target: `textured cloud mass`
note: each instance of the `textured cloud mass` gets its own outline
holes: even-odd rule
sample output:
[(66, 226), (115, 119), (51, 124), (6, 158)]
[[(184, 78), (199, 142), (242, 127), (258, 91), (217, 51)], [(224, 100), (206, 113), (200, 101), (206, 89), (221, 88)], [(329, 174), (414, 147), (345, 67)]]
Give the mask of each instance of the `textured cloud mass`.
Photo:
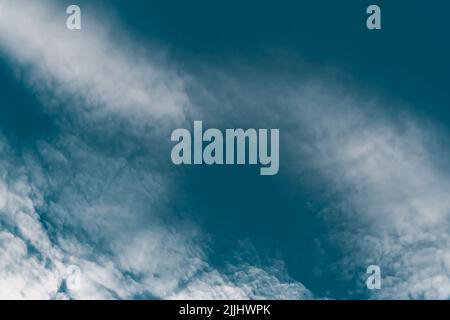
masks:
[[(86, 32), (74, 32), (65, 28), (65, 8), (54, 1), (19, 1), (1, 0), (0, 5), (0, 36), (2, 45), (21, 66), (27, 80), (43, 97), (48, 97), (47, 104), (62, 102), (53, 99), (70, 101), (73, 107), (90, 109), (95, 114), (106, 112), (116, 112), (139, 118), (159, 119), (164, 116), (181, 117), (187, 100), (183, 87), (183, 82), (174, 69), (163, 67), (164, 61), (158, 57), (154, 50), (151, 62), (146, 57), (149, 53), (139, 52), (139, 47), (128, 44), (121, 40), (117, 30), (109, 30), (103, 25), (97, 24), (95, 19), (87, 19)], [(48, 95), (49, 89), (53, 94)]]
[[(208, 261), (209, 235), (185, 213), (173, 207), (175, 186), (183, 177), (172, 173), (167, 166), (167, 151), (160, 141), (169, 141), (160, 124), (194, 118), (208, 119), (212, 125), (281, 127), (282, 176), (301, 188), (320, 189), (318, 221), (328, 224), (328, 236), (340, 247), (339, 271), (355, 282), (355, 291), (364, 292), (364, 270), (370, 264), (380, 264), (383, 274), (382, 290), (373, 294), (374, 298), (450, 298), (449, 173), (441, 131), (434, 131), (413, 117), (387, 111), (391, 102), (372, 98), (375, 94), (356, 95), (349, 87), (316, 80), (321, 77), (291, 77), (239, 69), (184, 76), (168, 58), (153, 48), (146, 51), (139, 45), (111, 35), (110, 30), (89, 18), (89, 32), (72, 33), (65, 28), (64, 13), (56, 1), (34, 1), (0, 0), (0, 45), (3, 57), (10, 61), (18, 76), (37, 97), (45, 110), (61, 119), (56, 138), (36, 141), (32, 148), (17, 152), (5, 137), (0, 138), (0, 298), (45, 298), (112, 299), (121, 298), (306, 299), (315, 297), (312, 292), (290, 277), (282, 267), (257, 265), (251, 261), (241, 261), (219, 270)], [(75, 290), (66, 284), (67, 270), (73, 264), (81, 269), (81, 286)], [(65, 117), (87, 121), (63, 121)]]
[[(170, 208), (173, 177), (165, 171), (162, 150), (151, 148), (152, 143), (165, 138), (163, 131), (149, 134), (143, 128), (153, 128), (162, 121), (182, 120), (188, 100), (182, 79), (159, 54), (151, 55), (135, 45), (112, 39), (107, 30), (91, 21), (91, 32), (70, 33), (56, 17), (63, 17), (56, 1), (0, 1), (0, 45), (14, 67), (47, 111), (86, 121), (60, 121), (58, 136), (50, 142), (44, 140), (36, 141), (34, 147), (18, 153), (2, 138), (4, 148), (0, 165), (2, 176), (0, 183), (1, 226), (0, 241), (1, 262), (0, 277), (2, 298), (110, 299), (123, 298), (310, 298), (309, 290), (292, 280), (282, 281), (276, 277), (283, 271), (275, 269), (266, 270), (248, 265), (234, 267), (232, 271), (223, 273), (210, 266), (204, 252), (207, 236), (196, 226)], [(70, 266), (79, 268), (81, 285), (75, 289), (67, 284)], [(96, 134), (114, 138), (114, 149), (96, 139)], [(125, 141), (131, 132), (132, 141)]]
[(329, 220), (348, 256), (342, 266), (344, 272), (364, 272), (369, 264), (379, 264), (383, 271), (383, 288), (374, 296), (380, 298), (448, 299), (450, 295), (449, 251), (450, 203), (448, 196), (450, 189), (448, 165), (443, 147), (445, 136), (425, 125), (419, 123), (403, 112), (398, 118), (388, 117), (387, 107), (381, 108), (381, 101), (372, 100), (368, 102), (358, 97), (346, 97), (338, 99), (322, 90), (320, 96), (308, 89), (289, 98), (290, 101), (304, 101), (305, 105), (300, 116), (311, 142), (303, 150), (304, 157), (313, 159), (315, 168), (328, 183), (328, 198), (334, 199), (322, 213)]
[[(273, 270), (267, 271), (252, 266), (236, 267), (232, 274), (224, 275), (210, 267), (203, 252), (204, 240), (196, 227), (187, 225), (178, 226), (174, 222), (170, 228), (160, 221), (160, 215), (152, 211), (151, 207), (160, 207), (157, 203), (164, 200), (164, 187), (156, 182), (141, 180), (149, 173), (136, 171), (131, 168), (117, 170), (118, 164), (113, 160), (96, 153), (87, 153), (84, 145), (67, 143), (70, 147), (51, 148), (43, 145), (38, 155), (32, 154), (26, 156), (24, 166), (18, 166), (19, 159), (3, 150), (4, 159), (0, 164), (2, 172), (0, 220), (2, 227), (0, 238), (2, 260), (0, 278), (3, 284), (1, 294), (2, 298), (26, 299), (45, 298), (113, 299), (118, 298), (237, 298), (244, 299), (258, 297), (311, 298), (309, 291), (300, 284), (291, 281), (284, 283), (275, 277), (281, 271)], [(81, 270), (81, 286), (74, 290), (65, 285), (68, 270), (73, 264)], [(100, 183), (102, 179), (113, 175), (114, 179), (108, 186)], [(106, 170), (98, 170), (100, 162)], [(146, 194), (148, 189), (157, 194)], [(50, 172), (42, 168), (53, 167)], [(40, 164), (38, 158), (46, 159)], [(82, 162), (84, 169), (77, 167)]]
[[(315, 191), (319, 195), (310, 200), (319, 207), (318, 218), (329, 226), (329, 238), (342, 249), (339, 268), (343, 278), (353, 279), (356, 288), (350, 294), (356, 293), (376, 298), (399, 299), (415, 298), (446, 299), (450, 298), (449, 249), (450, 179), (445, 144), (447, 133), (408, 112), (408, 106), (399, 102), (380, 97), (374, 92), (355, 93), (350, 80), (345, 85), (325, 80), (331, 74), (324, 71), (312, 76), (306, 71), (303, 76), (291, 78), (281, 75), (266, 74), (247, 70), (246, 76), (238, 80), (232, 71), (213, 75), (225, 89), (218, 90), (208, 83), (206, 91), (225, 92), (220, 94), (233, 97), (233, 101), (229, 103), (219, 99), (225, 109), (217, 112), (234, 114), (234, 121), (247, 123), (248, 119), (238, 112), (233, 112), (236, 106), (246, 105), (246, 112), (262, 123), (274, 124), (282, 128), (283, 170), (288, 171), (289, 180), (296, 179), (298, 186)], [(372, 264), (380, 265), (383, 273), (382, 291), (369, 292), (365, 286), (366, 268)], [(213, 104), (210, 94), (204, 99)]]

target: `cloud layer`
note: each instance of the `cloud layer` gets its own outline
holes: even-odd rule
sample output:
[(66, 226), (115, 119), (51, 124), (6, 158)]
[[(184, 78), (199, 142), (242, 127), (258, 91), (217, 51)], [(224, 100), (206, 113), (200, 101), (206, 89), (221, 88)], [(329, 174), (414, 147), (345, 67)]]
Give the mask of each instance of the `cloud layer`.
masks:
[[(2, 285), (1, 298), (28, 299), (51, 299), (196, 298), (308, 298), (313, 296), (304, 286), (288, 278), (284, 282), (278, 278), (285, 271), (246, 264), (234, 266), (229, 270), (217, 270), (208, 263), (205, 251), (208, 235), (170, 206), (174, 176), (165, 171), (160, 149), (150, 146), (164, 136), (164, 129), (156, 129), (160, 123), (183, 120), (189, 100), (184, 87), (184, 80), (157, 51), (144, 51), (137, 45), (113, 39), (105, 28), (90, 22), (91, 32), (70, 33), (58, 19), (60, 9), (56, 2), (11, 1), (2, 0), (0, 7), (0, 44), (16, 71), (39, 100), (46, 111), (61, 117), (56, 138), (49, 141), (39, 140), (29, 149), (17, 153), (5, 138), (1, 138), (5, 151), (0, 166), (2, 172), (1, 189), (1, 256), (0, 281)], [(79, 268), (81, 286), (75, 290), (68, 285), (68, 270), (72, 266)], [(99, 141), (97, 135), (107, 137)]]
[[(412, 299), (446, 299), (450, 298), (449, 249), (449, 226), (450, 202), (447, 196), (450, 190), (448, 165), (445, 161), (445, 133), (412, 118), (406, 111), (404, 106), (375, 98), (369, 99), (356, 96), (342, 97), (327, 94), (326, 90), (320, 90), (321, 94), (317, 95), (318, 87), (314, 90), (300, 91), (287, 99), (291, 101), (303, 101), (304, 107), (299, 115), (309, 141), (302, 149), (303, 158), (314, 159), (312, 167), (326, 180), (328, 190), (324, 198), (329, 204), (320, 214), (329, 220), (331, 230), (347, 255), (341, 266), (343, 273), (364, 275), (365, 268), (371, 264), (379, 264), (383, 272), (382, 290), (373, 295), (378, 298)], [(397, 108), (398, 117), (392, 117), (387, 110), (391, 107)], [(361, 278), (360, 283), (363, 291), (364, 282)]]
[(65, 26), (65, 8), (56, 2), (47, 0), (39, 2), (23, 0), (19, 1), (1, 0), (0, 5), (0, 37), (2, 46), (19, 65), (19, 69), (34, 90), (38, 92), (48, 105), (56, 104), (57, 106), (69, 104), (72, 108), (90, 110), (90, 116), (112, 112), (139, 119), (143, 117), (153, 120), (163, 117), (183, 117), (183, 109), (188, 102), (182, 78), (177, 74), (177, 70), (166, 65), (161, 54), (155, 48), (150, 52), (145, 52), (138, 45), (126, 42), (117, 30), (112, 30), (104, 24), (97, 23), (97, 18), (86, 15), (86, 24), (83, 31), (68, 30)]
[[(409, 107), (369, 92), (356, 94), (351, 82), (341, 86), (327, 79), (328, 73), (297, 75), (248, 70), (241, 67), (214, 69), (187, 77), (159, 50), (144, 48), (121, 37), (113, 37), (107, 28), (89, 20), (89, 32), (74, 33), (65, 29), (63, 10), (53, 1), (2, 1), (0, 5), (0, 45), (19, 76), (38, 98), (44, 109), (62, 119), (78, 119), (74, 122), (61, 120), (57, 137), (51, 141), (40, 140), (31, 148), (18, 153), (6, 138), (1, 137), (0, 183), (0, 298), (107, 298), (165, 298), (226, 299), (267, 298), (300, 299), (317, 297), (309, 290), (289, 276), (284, 268), (244, 261), (219, 270), (208, 261), (209, 234), (190, 219), (190, 212), (181, 212), (173, 207), (174, 187), (183, 177), (172, 173), (165, 163), (166, 148), (159, 146), (167, 133), (160, 125), (195, 118), (208, 119), (211, 125), (278, 127), (282, 129), (282, 176), (302, 188), (320, 191), (314, 200), (320, 204), (316, 220), (328, 225), (327, 239), (337, 243), (341, 251), (336, 265), (342, 277), (354, 282), (355, 292), (374, 298), (413, 298), (446, 299), (450, 298), (449, 173), (444, 141), (448, 134), (405, 112), (388, 110), (405, 110)], [(364, 287), (364, 271), (369, 264), (380, 264), (383, 273), (382, 290), (368, 293)], [(77, 265), (81, 271), (81, 288), (72, 291), (66, 284), (67, 267)]]

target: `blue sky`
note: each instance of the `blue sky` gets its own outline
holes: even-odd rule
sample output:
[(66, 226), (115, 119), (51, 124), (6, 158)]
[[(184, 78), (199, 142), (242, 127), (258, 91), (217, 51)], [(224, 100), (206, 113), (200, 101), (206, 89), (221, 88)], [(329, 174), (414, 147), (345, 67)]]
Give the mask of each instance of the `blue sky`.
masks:
[[(203, 298), (260, 299), (368, 299), (429, 298), (448, 299), (450, 295), (449, 204), (450, 179), (447, 145), (450, 123), (448, 84), (450, 80), (448, 17), (450, 3), (442, 0), (428, 4), (406, 1), (376, 1), (382, 11), (382, 31), (370, 31), (365, 28), (367, 1), (245, 1), (88, 1), (78, 1), (82, 11), (82, 31), (68, 31), (65, 26), (67, 1), (4, 1), (0, 1), (0, 151), (0, 294), (4, 298), (143, 299)], [(275, 176), (259, 176), (259, 169), (249, 166), (174, 166), (170, 160), (170, 133), (178, 127), (192, 127), (193, 120), (201, 120), (209, 128), (280, 128), (280, 173)], [(373, 263), (382, 267), (382, 290), (370, 291), (365, 286), (366, 268)], [(67, 269), (74, 265), (80, 269), (81, 287), (67, 286)]]

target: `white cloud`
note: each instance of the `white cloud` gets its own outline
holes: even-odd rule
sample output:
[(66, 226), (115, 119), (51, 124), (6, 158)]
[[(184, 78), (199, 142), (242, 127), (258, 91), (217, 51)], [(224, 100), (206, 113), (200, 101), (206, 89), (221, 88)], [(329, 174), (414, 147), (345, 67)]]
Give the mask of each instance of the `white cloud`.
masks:
[(0, 231), (0, 281), (2, 284), (0, 288), (0, 297), (3, 299), (33, 299), (48, 298), (58, 289), (59, 280), (56, 272), (48, 270), (37, 258), (29, 256), (26, 243), (11, 233), (4, 231)]
[[(285, 100), (301, 106), (296, 118), (304, 130), (301, 150), (303, 159), (309, 161), (311, 169), (317, 170), (326, 183), (330, 197), (323, 201), (330, 201), (332, 194), (334, 199), (323, 214), (330, 222), (330, 231), (339, 230), (338, 238), (348, 255), (343, 264), (344, 272), (364, 272), (369, 264), (379, 264), (383, 272), (383, 288), (373, 296), (381, 298), (411, 298), (450, 299), (450, 273), (449, 269), (450, 243), (450, 200), (448, 196), (450, 189), (450, 174), (444, 160), (446, 155), (443, 137), (437, 132), (400, 111), (403, 106), (394, 105), (401, 117), (397, 118), (389, 116), (385, 102), (354, 96), (336, 95), (329, 88), (318, 86), (314, 89), (299, 90)], [(366, 283), (361, 279), (361, 287)]]
[[(250, 266), (234, 266), (239, 271), (219, 271), (210, 266), (204, 253), (207, 243), (201, 230), (187, 221), (171, 220), (171, 227), (161, 222), (161, 217), (167, 218), (172, 213), (160, 204), (170, 201), (169, 180), (154, 174), (145, 167), (139, 168), (122, 158), (104, 154), (101, 150), (91, 148), (77, 138), (67, 135), (52, 144), (39, 142), (36, 150), (24, 151), (21, 157), (17, 156), (3, 143), (3, 157), (0, 164), (3, 179), (0, 184), (0, 220), (2, 227), (1, 251), (4, 256), (0, 271), (0, 281), (3, 285), (0, 298), (33, 299), (124, 299), (138, 297), (212, 299), (227, 298), (305, 298), (313, 295), (300, 284), (290, 279), (283, 282), (278, 277), (284, 273), (278, 270), (266, 270)], [(64, 287), (67, 269), (71, 264), (80, 267), (81, 287), (76, 290)]]
[[(58, 145), (39, 144), (37, 155), (29, 154), (23, 159), (6, 159), (2, 163), (4, 173), (0, 185), (0, 201), (2, 228), (0, 235), (0, 297), (34, 298), (66, 297), (65, 293), (57, 293), (67, 264), (80, 265), (84, 283), (80, 291), (68, 293), (75, 298), (130, 298), (137, 294), (167, 298), (309, 298), (311, 293), (294, 280), (280, 281), (279, 271), (250, 266), (237, 266), (237, 271), (226, 274), (209, 266), (203, 252), (204, 240), (201, 230), (189, 225), (169, 230), (160, 220), (159, 203), (170, 200), (170, 179), (151, 170), (132, 165), (124, 159), (104, 154), (89, 147), (82, 140), (63, 133)], [(384, 102), (353, 95), (348, 86), (323, 85), (299, 79), (304, 85), (293, 84), (298, 80), (264, 82), (268, 77), (228, 79), (226, 75), (217, 79), (220, 92), (213, 83), (194, 84), (195, 98), (202, 102), (193, 113), (235, 123), (246, 119), (238, 107), (263, 123), (278, 124), (285, 129), (282, 138), (289, 140), (290, 151), (286, 151), (289, 172), (316, 170), (329, 192), (338, 195), (323, 213), (330, 224), (348, 257), (343, 263), (343, 272), (363, 271), (368, 264), (379, 263), (383, 272), (383, 289), (375, 296), (383, 298), (450, 298), (450, 198), (450, 179), (446, 164), (439, 163), (442, 153), (430, 147), (436, 138), (429, 128), (407, 118), (395, 119), (387, 114)], [(47, 107), (71, 106), (68, 112), (107, 119), (100, 124), (108, 125), (109, 116), (116, 115), (148, 124), (156, 120), (183, 119), (190, 99), (185, 89), (185, 79), (178, 74), (176, 68), (150, 52), (142, 51), (139, 45), (112, 38), (107, 29), (91, 19), (80, 33), (66, 30), (64, 11), (50, 1), (0, 0), (0, 45)], [(47, 213), (51, 229), (45, 230), (41, 210)], [(18, 172), (19, 178), (11, 179), (5, 172)], [(30, 243), (37, 252), (33, 254), (29, 248)]]
[(105, 21), (97, 23), (94, 15), (87, 11), (82, 13), (84, 29), (76, 31), (68, 30), (65, 24), (65, 9), (55, 1), (1, 0), (0, 5), (0, 45), (11, 58), (18, 63), (20, 72), (41, 97), (47, 106), (54, 104), (59, 108), (64, 105), (64, 101), (70, 101), (71, 108), (77, 108), (76, 112), (89, 111), (90, 116), (114, 112), (133, 119), (156, 120), (166, 117), (178, 119), (183, 117), (183, 108), (189, 103), (184, 88), (183, 79), (178, 75), (176, 69), (169, 66), (155, 48), (150, 52), (142, 52), (138, 45), (127, 42), (119, 37), (119, 26), (114, 26), (114, 30), (106, 28)]
[(192, 279), (185, 287), (168, 297), (170, 299), (191, 299), (202, 300), (206, 299), (231, 300), (236, 299), (240, 300), (255, 299), (259, 300), (270, 299), (298, 300), (313, 299), (313, 294), (300, 283), (290, 279), (284, 282), (279, 279), (281, 272), (274, 270), (264, 270), (260, 268), (252, 266), (239, 266), (237, 271), (228, 275), (221, 274), (214, 270), (204, 273)]
[(406, 111), (413, 109), (398, 100), (383, 98), (378, 94), (358, 87), (351, 81), (343, 81), (339, 84), (330, 79), (346, 79), (341, 75), (316, 70), (314, 75), (305, 69), (302, 75), (268, 73), (250, 68), (240, 77), (243, 68), (237, 67), (224, 72), (213, 70), (206, 74), (205, 78), (218, 80), (199, 84), (197, 100), (214, 107), (196, 112), (214, 121), (225, 121), (253, 126), (257, 123), (266, 127), (281, 127), (281, 173), (288, 180), (295, 180), (303, 190), (307, 189), (313, 203), (320, 209), (317, 222), (328, 221), (330, 234), (325, 236), (344, 252), (340, 272), (350, 278), (356, 278), (355, 292), (372, 294), (365, 287), (365, 271), (369, 264), (380, 264), (383, 272), (383, 289), (372, 296), (382, 298), (431, 298), (446, 299), (450, 297), (449, 245), (450, 239), (450, 175), (446, 142), (448, 135), (438, 130), (437, 125)]
[[(0, 297), (6, 299), (35, 299), (43, 297), (49, 297), (57, 291), (63, 267), (61, 253), (53, 247), (41, 225), (38, 214), (34, 210), (33, 200), (29, 197), (30, 189), (20, 168), (15, 168), (3, 160), (0, 167), (0, 223), (2, 227), (0, 233)], [(2, 157), (11, 157), (10, 151), (4, 143), (2, 143)], [(33, 254), (34, 250), (40, 254)], [(51, 262), (50, 266), (46, 265)]]

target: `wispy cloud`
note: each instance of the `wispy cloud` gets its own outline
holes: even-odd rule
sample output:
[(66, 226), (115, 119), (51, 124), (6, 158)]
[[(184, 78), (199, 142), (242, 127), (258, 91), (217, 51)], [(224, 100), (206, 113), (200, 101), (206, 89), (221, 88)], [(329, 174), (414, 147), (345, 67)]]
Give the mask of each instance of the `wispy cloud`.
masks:
[(145, 52), (138, 44), (128, 42), (118, 35), (118, 28), (114, 29), (114, 36), (103, 20), (98, 24), (95, 17), (83, 12), (86, 23), (84, 29), (77, 31), (68, 30), (65, 25), (65, 9), (58, 2), (47, 0), (41, 2), (22, 0), (18, 1), (2, 0), (0, 4), (0, 44), (18, 64), (20, 72), (41, 97), (47, 105), (55, 104), (59, 107), (67, 102), (80, 113), (84, 110), (90, 110), (90, 116), (113, 112), (137, 119), (141, 118), (157, 120), (163, 117), (183, 118), (183, 110), (188, 101), (182, 77), (178, 74), (176, 68), (169, 67), (160, 53), (154, 48), (151, 52)]
[[(331, 223), (330, 229), (341, 243), (347, 255), (342, 264), (343, 272), (358, 274), (363, 278), (366, 267), (371, 264), (379, 264), (383, 271), (383, 289), (373, 295), (380, 298), (407, 298), (448, 299), (450, 295), (449, 251), (450, 203), (448, 196), (450, 189), (450, 179), (445, 149), (445, 134), (429, 124), (421, 121), (406, 112), (405, 106), (372, 96), (346, 95), (347, 90), (343, 87), (338, 95), (319, 85), (313, 90), (306, 88), (290, 96), (288, 100), (302, 104), (298, 117), (306, 133), (304, 137), (310, 138), (302, 149), (303, 159), (310, 159), (313, 168), (318, 171), (327, 184), (328, 196), (322, 199), (330, 204), (321, 213)], [(388, 112), (389, 108), (397, 108), (396, 113)], [(359, 279), (362, 288), (365, 281)]]
[[(328, 224), (329, 235), (323, 235), (340, 249), (340, 263), (336, 261), (341, 277), (354, 282), (354, 289), (349, 296), (356, 292), (361, 295), (392, 299), (409, 298), (448, 299), (450, 295), (449, 251), (450, 179), (448, 156), (445, 145), (449, 135), (431, 121), (417, 117), (408, 104), (363, 88), (336, 71), (318, 70), (312, 71), (307, 65), (298, 72), (267, 72), (248, 67), (242, 77), (243, 66), (228, 68), (227, 72), (213, 71), (205, 77), (218, 80), (215, 85), (213, 81), (205, 82), (206, 89), (197, 91), (208, 93), (196, 96), (202, 103), (216, 106), (199, 112), (213, 121), (226, 119), (235, 123), (262, 123), (281, 127), (282, 155), (281, 174), (285, 174), (286, 181), (296, 180), (298, 187), (309, 190), (310, 201), (318, 210), (315, 222)], [(371, 292), (365, 287), (366, 268), (371, 264), (380, 264), (383, 274), (383, 290)], [(343, 79), (340, 84), (334, 79)]]
[[(0, 162), (0, 296), (16, 298), (122, 298), (145, 297), (170, 298), (313, 298), (313, 294), (301, 284), (286, 276), (284, 270), (253, 265), (247, 261), (226, 270), (218, 270), (209, 264), (206, 252), (208, 235), (187, 218), (170, 226), (163, 221), (172, 215), (181, 216), (170, 207), (175, 176), (155, 165), (162, 156), (159, 148), (153, 149), (147, 145), (126, 143), (115, 151), (88, 141), (90, 134), (108, 134), (113, 137), (121, 130), (109, 121), (114, 116), (142, 142), (149, 137), (137, 124), (151, 125), (162, 119), (180, 120), (191, 117), (209, 118), (211, 126), (255, 124), (281, 128), (282, 149), (281, 176), (311, 190), (320, 185), (318, 223), (329, 223), (329, 236), (341, 247), (340, 273), (355, 278), (359, 292), (365, 291), (362, 278), (368, 264), (380, 264), (383, 274), (383, 289), (372, 296), (382, 298), (450, 298), (450, 201), (448, 197), (450, 190), (448, 163), (443, 162), (445, 145), (440, 139), (440, 133), (413, 116), (387, 111), (389, 102), (396, 109), (404, 109), (395, 102), (378, 98), (376, 93), (355, 94), (351, 84), (337, 85), (322, 75), (299, 77), (237, 69), (230, 69), (190, 78), (190, 91), (186, 89), (186, 80), (171, 63), (134, 43), (113, 39), (105, 28), (90, 21), (89, 31), (73, 32), (65, 28), (63, 11), (52, 1), (16, 1), (1, 0), (0, 5), (0, 46), (43, 104), (57, 115), (60, 106), (69, 114), (95, 120), (95, 131), (84, 133), (89, 126), (81, 122), (62, 128), (56, 141), (36, 143), (35, 149), (16, 155), (2, 138), (3, 157)], [(73, 263), (82, 269), (82, 285), (79, 291), (62, 290), (66, 268)]]

